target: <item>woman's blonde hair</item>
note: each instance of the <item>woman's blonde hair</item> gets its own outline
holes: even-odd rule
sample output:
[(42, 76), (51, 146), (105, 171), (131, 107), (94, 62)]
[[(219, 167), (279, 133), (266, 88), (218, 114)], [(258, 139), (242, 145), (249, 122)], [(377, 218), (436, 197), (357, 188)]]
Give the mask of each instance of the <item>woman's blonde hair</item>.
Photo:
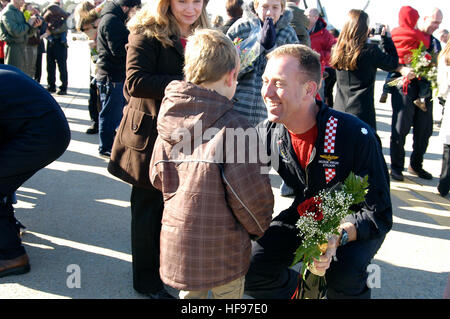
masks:
[(218, 30), (208, 29), (197, 29), (188, 39), (185, 51), (185, 63), (184, 70), (185, 80), (194, 84), (199, 85), (203, 83), (209, 83), (218, 81), (228, 72), (236, 68), (239, 57), (236, 48), (231, 40), (222, 32)]
[[(173, 46), (173, 41), (169, 38), (172, 36), (180, 37), (180, 30), (176, 19), (170, 9), (170, 0), (152, 0), (144, 5), (144, 7), (137, 12), (127, 25), (131, 33), (138, 34), (142, 34), (147, 37), (152, 37), (161, 42), (164, 47)], [(198, 20), (192, 25), (193, 29), (200, 27), (201, 28), (209, 28), (209, 22), (206, 10), (207, 1), (203, 0), (203, 6), (201, 14)]]
[(368, 14), (361, 10), (353, 9), (348, 13), (349, 19), (345, 24), (338, 38), (336, 45), (333, 47), (330, 62), (330, 66), (339, 70), (355, 70), (357, 67), (357, 61), (364, 47), (368, 37)]
[(446, 44), (446, 45), (443, 50), (439, 53), (439, 61), (442, 56), (445, 56), (444, 60), (446, 65), (449, 66), (450, 66), (450, 42), (449, 40)]

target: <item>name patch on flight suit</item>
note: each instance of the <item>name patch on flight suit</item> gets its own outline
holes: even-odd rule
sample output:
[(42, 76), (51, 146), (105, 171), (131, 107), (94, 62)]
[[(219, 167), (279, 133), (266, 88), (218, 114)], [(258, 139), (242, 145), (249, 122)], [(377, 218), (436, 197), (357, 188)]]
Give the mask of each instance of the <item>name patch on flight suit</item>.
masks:
[(326, 160), (319, 160), (319, 163), (323, 165), (325, 171), (325, 175), (326, 183), (329, 183), (336, 175), (336, 171), (335, 167), (340, 163), (336, 161), (339, 157), (334, 155), (335, 149), (335, 143), (338, 120), (332, 116), (328, 120), (326, 126), (324, 142), (324, 154), (319, 156)]

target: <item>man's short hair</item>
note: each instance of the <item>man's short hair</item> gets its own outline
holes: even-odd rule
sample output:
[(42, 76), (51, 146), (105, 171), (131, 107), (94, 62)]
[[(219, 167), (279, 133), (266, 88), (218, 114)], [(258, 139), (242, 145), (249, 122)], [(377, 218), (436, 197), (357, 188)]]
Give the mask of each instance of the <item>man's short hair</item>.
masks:
[(129, 7), (131, 8), (136, 6), (140, 6), (141, 4), (141, 0), (116, 0), (118, 5)]
[(243, 0), (228, 0), (226, 3), (226, 10), (228, 15), (234, 18), (238, 18), (242, 16), (243, 12), (242, 5), (243, 7)]
[(294, 58), (298, 61), (299, 70), (302, 75), (300, 78), (302, 82), (311, 81), (315, 81), (320, 87), (321, 79), (321, 71), (320, 54), (315, 51), (309, 47), (305, 45), (299, 44), (287, 44), (279, 47), (274, 50), (267, 55), (268, 60), (278, 57), (283, 56), (290, 56)]
[(305, 10), (305, 14), (308, 15), (310, 15), (315, 17), (319, 17), (320, 15), (320, 11), (316, 8), (308, 8)]
[(185, 60), (184, 73), (186, 81), (190, 82), (197, 85), (204, 83), (209, 83), (218, 81), (228, 72), (236, 68), (239, 59), (236, 48), (231, 40), (224, 34), (221, 31), (208, 29), (198, 29), (188, 38), (185, 51)]

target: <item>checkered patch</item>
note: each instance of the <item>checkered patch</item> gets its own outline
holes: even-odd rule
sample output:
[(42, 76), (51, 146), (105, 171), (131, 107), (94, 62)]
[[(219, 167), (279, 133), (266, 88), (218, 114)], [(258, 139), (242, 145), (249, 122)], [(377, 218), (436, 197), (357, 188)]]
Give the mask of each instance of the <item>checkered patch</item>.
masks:
[[(328, 121), (326, 127), (324, 145), (324, 153), (334, 153), (335, 150), (335, 146), (336, 132), (338, 120), (335, 118), (331, 116)], [(336, 176), (336, 172), (335, 168), (325, 168), (325, 175), (326, 183), (328, 183)]]
[(334, 168), (327, 168), (326, 167), (325, 172), (326, 183), (328, 183), (336, 176), (336, 172)]
[(337, 119), (331, 116), (328, 121), (326, 127), (324, 145), (324, 153), (334, 153), (335, 144), (336, 132), (337, 125), (338, 121)]

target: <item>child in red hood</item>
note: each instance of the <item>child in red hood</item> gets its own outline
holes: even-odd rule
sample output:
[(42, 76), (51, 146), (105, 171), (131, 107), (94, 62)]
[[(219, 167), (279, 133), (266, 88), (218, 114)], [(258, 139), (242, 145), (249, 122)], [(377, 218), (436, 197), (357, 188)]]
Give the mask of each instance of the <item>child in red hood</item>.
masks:
[[(427, 49), (430, 44), (430, 39), (421, 31), (416, 26), (419, 18), (419, 14), (417, 10), (409, 6), (402, 6), (399, 12), (399, 27), (394, 28), (391, 32), (392, 39), (396, 48), (399, 58), (399, 64), (407, 64), (411, 63), (411, 58), (412, 54), (411, 50), (419, 48), (421, 41)], [(410, 95), (414, 99), (414, 103), (423, 110), (425, 110), (425, 99), (431, 94), (430, 85), (428, 81), (416, 79), (412, 81), (408, 89)]]

